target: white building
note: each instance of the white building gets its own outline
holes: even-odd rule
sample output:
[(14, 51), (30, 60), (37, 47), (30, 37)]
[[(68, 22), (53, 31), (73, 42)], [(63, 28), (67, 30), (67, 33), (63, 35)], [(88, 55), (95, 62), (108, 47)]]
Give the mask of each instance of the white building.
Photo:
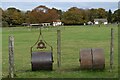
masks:
[(30, 24), (31, 27), (38, 27), (36, 28), (40, 27), (44, 27), (51, 26), (50, 23), (40, 23), (38, 24)]
[(63, 24), (60, 20), (55, 20), (57, 21), (53, 21), (53, 26), (59, 26)]
[(40, 26), (40, 24), (30, 24), (30, 26)]
[(93, 22), (90, 21), (86, 23), (89, 25), (93, 25)]
[(108, 23), (107, 19), (94, 19), (94, 24), (104, 24), (104, 25), (108, 24)]
[(42, 26), (50, 26), (50, 23), (41, 23)]

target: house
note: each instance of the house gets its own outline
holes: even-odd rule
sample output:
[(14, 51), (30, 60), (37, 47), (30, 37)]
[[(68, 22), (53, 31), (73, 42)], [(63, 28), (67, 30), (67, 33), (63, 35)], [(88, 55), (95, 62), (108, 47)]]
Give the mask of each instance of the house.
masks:
[(50, 23), (41, 23), (37, 24), (30, 24), (31, 27), (39, 28), (40, 27), (44, 27), (51, 26)]
[(30, 24), (30, 26), (42, 26), (39, 24)]
[(108, 24), (108, 23), (107, 19), (94, 19), (94, 24)]
[(22, 23), (22, 26), (29, 26), (29, 24), (27, 23)]
[(55, 20), (57, 21), (53, 21), (53, 26), (59, 26), (64, 24), (60, 21), (62, 20)]
[(89, 25), (92, 25), (94, 23), (90, 21), (86, 23)]
[(50, 26), (50, 23), (41, 23), (42, 26)]

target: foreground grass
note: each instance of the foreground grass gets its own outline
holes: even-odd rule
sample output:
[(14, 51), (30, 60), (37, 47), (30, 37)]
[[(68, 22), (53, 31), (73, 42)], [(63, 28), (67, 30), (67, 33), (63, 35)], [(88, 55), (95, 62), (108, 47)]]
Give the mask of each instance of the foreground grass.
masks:
[(2, 28), (0, 26), (0, 80), (2, 77), (2, 65), (1, 67), (2, 61), (2, 55), (1, 57), (2, 53)]
[[(63, 26), (65, 27), (60, 27), (61, 31), (62, 43), (61, 41), (62, 50), (61, 55), (62, 53), (62, 58), (61, 56), (62, 62), (61, 67), (61, 71), (58, 71), (57, 68), (57, 50), (56, 52), (57, 46), (57, 41), (56, 43), (57, 35), (57, 31), (56, 33), (57, 28), (48, 28), (42, 29), (43, 34), (44, 38), (49, 44), (53, 46), (54, 51), (53, 52), (54, 56), (53, 71), (42, 71), (32, 72), (31, 69), (31, 60), (30, 47), (35, 43), (37, 39), (39, 34), (39, 30), (38, 29), (34, 29), (28, 30), (30, 29), (22, 27), (14, 28), (3, 28), (3, 33), (2, 51), (2, 58), (3, 56), (2, 63), (3, 67), (2, 68), (3, 71), (2, 76), (5, 77), (8, 75), (8, 37), (9, 35), (13, 35), (15, 39), (15, 68), (16, 74), (18, 78), (111, 78), (118, 77), (118, 45), (117, 47), (118, 41), (118, 29), (115, 25), (114, 27), (113, 25), (115, 38), (114, 41), (114, 45), (115, 43), (114, 50), (114, 65), (113, 72), (109, 72), (109, 56), (110, 50), (109, 52), (110, 46), (110, 30), (112, 26), (110, 27), (104, 27), (106, 26), (101, 27), (93, 26), (95, 27), (89, 26)], [(105, 66), (106, 64), (105, 70), (101, 71), (80, 70), (79, 57), (79, 50), (83, 48), (102, 48), (104, 49), (105, 57)]]

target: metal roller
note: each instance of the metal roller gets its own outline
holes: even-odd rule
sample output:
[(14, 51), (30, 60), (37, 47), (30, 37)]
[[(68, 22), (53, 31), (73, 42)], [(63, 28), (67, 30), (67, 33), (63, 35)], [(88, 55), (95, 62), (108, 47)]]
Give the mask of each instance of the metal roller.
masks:
[(53, 60), (52, 52), (32, 52), (32, 59), (31, 63), (32, 65), (32, 69), (33, 71), (38, 70), (52, 70), (52, 66)]
[(83, 69), (91, 69), (92, 67), (92, 60), (91, 49), (82, 49), (80, 52), (80, 68)]
[[(51, 46), (44, 40), (41, 32), (41, 27), (40, 29), (40, 33), (38, 39), (35, 43), (30, 49), (31, 53), (31, 63), (32, 71), (41, 70), (52, 70), (53, 64), (53, 50), (52, 46)], [(46, 50), (48, 49), (48, 46), (50, 50)]]
[(104, 54), (103, 49), (97, 48), (93, 49), (82, 49), (80, 52), (80, 60), (79, 58), (80, 64), (80, 68), (83, 69), (104, 69), (105, 67), (105, 58)]

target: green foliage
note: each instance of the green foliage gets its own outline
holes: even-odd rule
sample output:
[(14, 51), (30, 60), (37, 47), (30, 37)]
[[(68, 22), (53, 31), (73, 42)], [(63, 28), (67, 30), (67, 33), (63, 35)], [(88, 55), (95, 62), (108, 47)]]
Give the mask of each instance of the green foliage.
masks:
[(112, 11), (110, 9), (108, 12), (108, 16), (107, 17), (108, 23), (112, 23)]
[(113, 15), (113, 22), (119, 22), (120, 24), (120, 9), (119, 9), (115, 11)]
[(19, 10), (15, 8), (9, 8), (3, 12), (3, 16), (1, 17), (3, 17), (3, 21), (7, 22), (9, 25), (9, 26), (14, 25), (19, 25), (23, 23), (24, 21), (22, 14), (23, 13)]
[(2, 21), (2, 26), (5, 27), (9, 27), (8, 23), (4, 21)]
[(98, 8), (97, 11), (97, 18), (107, 18), (107, 11), (106, 13), (105, 9), (101, 8)]
[(116, 22), (120, 22), (120, 9), (117, 10), (112, 13), (111, 10), (108, 11), (104, 11), (106, 10), (102, 8), (94, 9), (95, 8), (89, 9), (81, 9), (76, 7), (72, 7), (66, 11), (64, 12), (61, 10), (55, 9), (57, 8), (51, 8), (53, 9), (48, 8), (45, 6), (39, 6), (35, 8), (31, 11), (28, 11), (24, 12), (18, 9), (14, 8), (11, 8), (13, 7), (6, 9), (8, 10), (3, 10), (0, 8), (1, 13), (2, 11), (2, 19), (4, 23), (10, 25), (8, 26), (21, 25), (23, 23), (29, 23), (27, 24), (34, 23), (42, 23), (47, 22), (52, 23), (52, 22), (60, 19), (64, 24), (83, 24), (88, 22), (89, 21), (94, 22), (94, 19), (99, 18), (107, 18), (109, 23)]
[[(48, 8), (44, 6), (39, 6), (33, 10), (29, 13), (29, 22), (32, 23), (39, 23), (50, 22), (51, 23), (56, 20), (60, 18), (59, 16), (60, 12), (56, 9), (55, 8), (51, 9)], [(41, 9), (42, 9), (42, 10), (41, 11)], [(44, 11), (45, 11), (45, 12), (44, 13)]]
[(83, 24), (85, 22), (84, 19), (85, 21), (84, 10), (76, 8), (77, 7), (72, 7), (74, 8), (71, 8), (63, 14), (62, 19), (62, 21), (66, 24)]
[(97, 9), (93, 9), (93, 8), (89, 10), (88, 11), (88, 20), (94, 22), (94, 19), (98, 18), (97, 17)]
[(92, 21), (93, 23), (94, 19), (99, 18), (106, 18), (107, 16), (107, 11), (106, 13), (105, 9), (101, 8), (95, 9), (90, 9), (86, 10), (77, 8), (75, 7), (73, 7), (71, 8), (63, 14), (62, 21), (66, 24), (83, 24), (89, 22), (87, 21)]

